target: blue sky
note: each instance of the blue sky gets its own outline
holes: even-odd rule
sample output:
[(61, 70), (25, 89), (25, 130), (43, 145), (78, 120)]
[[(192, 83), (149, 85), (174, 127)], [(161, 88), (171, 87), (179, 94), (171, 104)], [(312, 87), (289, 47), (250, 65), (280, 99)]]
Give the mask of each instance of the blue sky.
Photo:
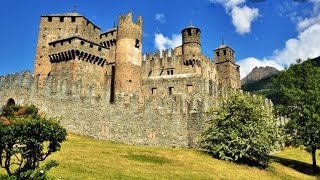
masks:
[(259, 0), (157, 0), (142, 0), (138, 1), (130, 0), (93, 0), (89, 1), (81, 0), (36, 0), (17, 1), (2, 1), (0, 8), (1, 22), (0, 37), (1, 41), (0, 46), (0, 75), (22, 71), (28, 69), (33, 70), (33, 65), (37, 40), (40, 16), (44, 15), (71, 12), (73, 11), (73, 5), (77, 5), (77, 12), (85, 16), (104, 31), (113, 26), (120, 13), (124, 14), (131, 10), (134, 16), (141, 15), (144, 21), (143, 53), (152, 52), (160, 48), (170, 48), (181, 44), (181, 38), (180, 33), (183, 28), (191, 24), (201, 29), (201, 41), (204, 54), (212, 58), (214, 49), (221, 44), (222, 35), (226, 43), (236, 51), (236, 58), (241, 67), (242, 78), (256, 66), (273, 66), (281, 69), (295, 62), (299, 58), (303, 59), (320, 56), (320, 0), (310, 0), (305, 3), (294, 2), (300, 0), (266, 0), (260, 3), (254, 2)]

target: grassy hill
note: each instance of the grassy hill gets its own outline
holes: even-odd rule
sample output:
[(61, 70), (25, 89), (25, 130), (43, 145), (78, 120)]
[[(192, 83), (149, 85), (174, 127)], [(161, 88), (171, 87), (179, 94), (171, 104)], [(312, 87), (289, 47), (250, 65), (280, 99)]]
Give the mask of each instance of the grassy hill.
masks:
[[(167, 148), (161, 147), (142, 147), (119, 144), (94, 139), (87, 137), (69, 134), (68, 139), (63, 145), (61, 151), (52, 155), (50, 159), (58, 160), (60, 164), (57, 168), (51, 170), (49, 174), (57, 179), (60, 177), (63, 179), (316, 179), (316, 177), (310, 174), (308, 170), (311, 166), (311, 156), (306, 152), (299, 149), (291, 148), (286, 149), (278, 154), (274, 155), (270, 168), (263, 170), (253, 167), (246, 166), (215, 159), (204, 153), (190, 149)], [(318, 161), (320, 164), (320, 155), (317, 155)], [(0, 173), (5, 173), (1, 169)]]

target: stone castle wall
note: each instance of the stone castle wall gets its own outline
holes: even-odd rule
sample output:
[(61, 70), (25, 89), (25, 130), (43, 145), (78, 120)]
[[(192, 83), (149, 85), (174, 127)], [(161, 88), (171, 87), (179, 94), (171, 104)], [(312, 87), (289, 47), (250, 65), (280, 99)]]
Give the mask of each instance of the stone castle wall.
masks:
[[(211, 106), (216, 105), (219, 101), (219, 96), (227, 96), (227, 91), (221, 90), (216, 85), (204, 80), (196, 75), (183, 77), (178, 81), (173, 81), (173, 79), (154, 79), (150, 82), (144, 81), (143, 89), (157, 88), (157, 92), (153, 94), (141, 93), (141, 95), (133, 94), (116, 94), (114, 103), (110, 103), (110, 85), (111, 81), (107, 81), (106, 85), (102, 88), (98, 88), (94, 85), (88, 84), (81, 80), (72, 82), (62, 79), (55, 79), (51, 77), (44, 79), (44, 87), (38, 87), (38, 76), (32, 76), (29, 71), (19, 74), (9, 75), (0, 77), (0, 104), (4, 106), (11, 97), (18, 104), (32, 103), (39, 107), (41, 112), (45, 112), (50, 117), (63, 117), (61, 120), (62, 125), (70, 132), (91, 136), (102, 139), (131, 144), (140, 145), (181, 147), (193, 147), (196, 143), (197, 136), (205, 126), (206, 119), (206, 110)], [(167, 93), (167, 88), (170, 84), (179, 87), (184, 87), (184, 89), (173, 90), (171, 94)], [(188, 87), (183, 84), (193, 84), (193, 90)], [(272, 104), (268, 99), (265, 103), (271, 108)]]
[(161, 54), (162, 58), (160, 55), (160, 50), (153, 53), (147, 53), (143, 62), (142, 60), (142, 78), (153, 77), (180, 74), (197, 74), (201, 75), (204, 79), (211, 79), (212, 81), (216, 81), (216, 71), (215, 64), (207, 57), (203, 54), (200, 55), (200, 61), (192, 60), (188, 61), (184, 61), (182, 55), (178, 55), (179, 47), (174, 50), (162, 50)]

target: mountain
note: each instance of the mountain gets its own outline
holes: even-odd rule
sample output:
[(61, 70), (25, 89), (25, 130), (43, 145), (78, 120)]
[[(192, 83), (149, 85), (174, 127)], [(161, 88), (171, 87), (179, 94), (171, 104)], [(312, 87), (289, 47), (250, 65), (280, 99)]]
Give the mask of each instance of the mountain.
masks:
[(277, 102), (277, 98), (275, 94), (274, 93), (274, 88), (272, 82), (272, 77), (277, 74), (281, 72), (275, 68), (267, 66), (268, 67), (255, 67), (246, 77), (241, 80), (242, 84), (241, 88), (242, 90), (247, 92), (251, 92), (255, 94), (261, 95), (270, 99), (275, 103)]
[(265, 67), (255, 67), (246, 77), (241, 80), (241, 85), (244, 86), (248, 84), (256, 82), (269, 77), (273, 75), (278, 74), (280, 71), (273, 67), (267, 66)]
[[(269, 67), (268, 66), (264, 68), (260, 67), (259, 68), (255, 67), (246, 77), (241, 80), (242, 84), (241, 88), (242, 90), (247, 92), (251, 92), (255, 94), (261, 95), (272, 100), (274, 104), (278, 104), (278, 99), (276, 91), (277, 88), (274, 87), (272, 83), (272, 78), (277, 74), (281, 72), (276, 69), (277, 68)], [(310, 60), (315, 62), (316, 66), (320, 66), (320, 56), (318, 57)]]

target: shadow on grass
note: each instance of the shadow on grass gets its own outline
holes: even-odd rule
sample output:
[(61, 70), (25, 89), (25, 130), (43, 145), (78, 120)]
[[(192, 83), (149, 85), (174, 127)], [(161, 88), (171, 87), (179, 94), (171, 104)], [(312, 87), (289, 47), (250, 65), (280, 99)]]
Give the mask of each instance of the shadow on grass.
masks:
[(150, 155), (134, 154), (131, 154), (124, 156), (128, 158), (128, 159), (137, 161), (151, 163), (158, 164), (163, 165), (161, 164), (169, 163), (169, 160), (163, 157), (154, 156)]
[(320, 168), (318, 167), (317, 171), (314, 171), (312, 165), (312, 164), (307, 163), (295, 160), (282, 158), (280, 157), (271, 156), (271, 160), (278, 163), (296, 170), (300, 172), (308, 175), (319, 176), (320, 174)]

